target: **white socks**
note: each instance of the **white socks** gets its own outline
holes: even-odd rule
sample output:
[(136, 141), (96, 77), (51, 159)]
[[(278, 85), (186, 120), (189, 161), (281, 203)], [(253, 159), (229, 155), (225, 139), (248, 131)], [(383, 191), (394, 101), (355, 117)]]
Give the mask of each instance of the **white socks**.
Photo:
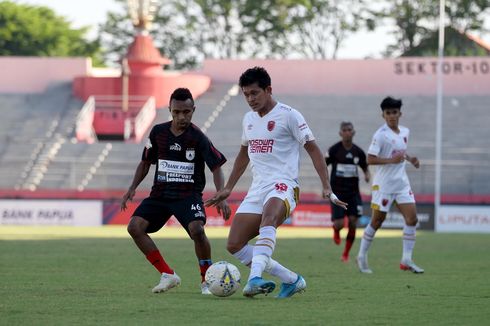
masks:
[[(278, 277), (284, 283), (294, 283), (297, 279), (298, 275), (280, 264), (280, 263), (271, 258), (270, 258), (268, 263), (265, 268), (264, 271), (270, 274), (270, 275)], [(235, 257), (246, 266), (250, 267), (251, 262), (252, 262), (254, 246), (247, 244), (242, 249), (232, 255)]]
[(366, 256), (370, 246), (374, 238), (376, 231), (370, 224), (365, 228), (364, 232), (363, 237), (362, 237), (359, 251), (358, 256)]
[(403, 232), (403, 250), (402, 261), (411, 261), (412, 259), (412, 254), (415, 243), (416, 233), (416, 226), (410, 226), (404, 225)]
[(275, 248), (276, 236), (276, 229), (271, 226), (267, 226), (259, 228), (259, 236), (256, 242), (255, 246), (245, 245), (242, 249), (235, 253), (233, 255), (245, 265), (251, 267), (251, 271), (249, 276), (249, 280), (254, 277), (261, 277), (264, 271), (273, 276), (280, 278), (283, 283), (293, 283), (297, 280), (298, 275), (286, 268), (276, 261), (271, 258), (273, 252)]
[(255, 277), (260, 277), (268, 264), (273, 252), (275, 248), (276, 236), (276, 228), (272, 226), (264, 226), (259, 229), (259, 235), (255, 245), (253, 249), (253, 255), (249, 280)]

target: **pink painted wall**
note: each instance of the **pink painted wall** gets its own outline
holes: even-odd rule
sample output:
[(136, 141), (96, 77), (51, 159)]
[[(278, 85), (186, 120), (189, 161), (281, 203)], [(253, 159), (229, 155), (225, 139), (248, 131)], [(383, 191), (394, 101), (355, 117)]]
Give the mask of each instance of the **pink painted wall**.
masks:
[[(189, 88), (195, 98), (203, 94), (209, 88), (211, 81), (209, 76), (189, 74), (163, 74), (155, 76), (129, 76), (129, 95), (135, 95), (154, 96), (156, 101), (157, 108), (167, 107), (171, 93), (178, 87), (184, 87)], [(73, 94), (80, 99), (85, 100), (90, 96), (95, 95), (121, 95), (122, 82), (120, 77), (78, 77), (74, 79), (73, 87)]]
[(89, 74), (91, 67), (91, 60), (88, 58), (70, 58), (48, 57), (0, 57), (0, 93), (39, 93), (44, 92), (50, 83), (57, 82), (70, 82), (77, 76), (85, 76)]
[[(237, 82), (240, 74), (248, 68), (255, 66), (264, 66), (272, 77), (273, 93), (304, 94), (330, 94), (345, 95), (396, 94), (431, 95), (436, 93), (436, 76), (437, 58), (425, 57), (423, 58), (405, 58), (374, 60), (227, 60), (206, 60), (200, 73), (210, 76), (215, 81)], [(444, 74), (444, 93), (452, 95), (490, 95), (490, 57), (451, 57), (445, 59), (443, 68)]]

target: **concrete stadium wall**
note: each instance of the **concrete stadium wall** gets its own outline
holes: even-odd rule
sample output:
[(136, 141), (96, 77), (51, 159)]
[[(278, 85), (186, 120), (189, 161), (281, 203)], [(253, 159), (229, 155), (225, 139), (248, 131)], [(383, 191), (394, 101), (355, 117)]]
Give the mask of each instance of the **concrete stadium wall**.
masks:
[[(255, 66), (262, 66), (266, 68), (272, 77), (273, 93), (299, 94), (372, 95), (386, 94), (399, 95), (432, 95), (436, 93), (436, 82), (437, 58), (429, 57), (403, 58), (375, 60), (370, 59), (364, 60), (205, 60), (201, 73), (208, 75), (215, 81), (226, 82), (237, 82), (240, 74), (248, 68)], [(443, 65), (445, 95), (490, 95), (490, 57), (447, 57)]]
[(57, 82), (72, 82), (75, 77), (89, 75), (91, 67), (91, 58), (70, 58), (48, 57), (0, 57), (0, 89), (0, 93), (19, 93), (24, 94), (44, 92), (49, 84)]

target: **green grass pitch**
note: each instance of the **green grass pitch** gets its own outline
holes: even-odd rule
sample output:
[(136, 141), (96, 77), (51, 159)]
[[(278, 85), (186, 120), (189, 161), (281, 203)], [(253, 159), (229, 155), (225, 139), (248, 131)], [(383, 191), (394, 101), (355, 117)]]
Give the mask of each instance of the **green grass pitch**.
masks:
[[(80, 228), (58, 228), (11, 227), (1, 226), (0, 231), (0, 325), (309, 325), (488, 325), (490, 318), (490, 234), (437, 234), (430, 232), (418, 232), (414, 259), (427, 273), (420, 275), (399, 271), (398, 265), (401, 254), (401, 235), (399, 231), (380, 231), (371, 248), (369, 262), (375, 274), (365, 275), (359, 274), (353, 259), (347, 265), (339, 260), (343, 247), (333, 245), (330, 229), (280, 230), (274, 258), (303, 275), (309, 285), (306, 292), (284, 300), (274, 299), (277, 289), (269, 296), (261, 296), (251, 299), (243, 297), (240, 290), (229, 298), (200, 295), (200, 278), (191, 240), (184, 238), (181, 230), (165, 229), (159, 232), (156, 241), (168, 262), (182, 278), (182, 285), (166, 293), (153, 294), (150, 289), (159, 281), (159, 275), (138, 250), (122, 227)], [(240, 268), (243, 286), (249, 271), (225, 251), (226, 230), (208, 228), (214, 261), (227, 260)], [(352, 254), (356, 255), (363, 230), (359, 230)]]

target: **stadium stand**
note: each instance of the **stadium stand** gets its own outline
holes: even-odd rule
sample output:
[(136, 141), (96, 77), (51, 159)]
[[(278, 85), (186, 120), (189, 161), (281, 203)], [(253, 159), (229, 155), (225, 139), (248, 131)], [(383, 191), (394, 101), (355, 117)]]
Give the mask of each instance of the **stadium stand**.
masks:
[[(130, 183), (144, 143), (98, 142), (92, 144), (76, 143), (73, 138), (76, 115), (84, 103), (72, 97), (70, 83), (52, 85), (44, 94), (16, 95), (0, 94), (0, 138), (0, 188), (35, 189), (125, 189)], [(490, 194), (490, 173), (486, 165), (490, 158), (490, 144), (488, 140), (487, 113), (490, 96), (452, 96), (444, 98), (442, 190), (446, 194)], [(355, 142), (366, 150), (374, 132), (383, 122), (378, 104), (385, 94), (377, 96), (293, 95), (282, 93), (274, 96), (280, 101), (297, 108), (305, 117), (313, 130), (322, 152), (339, 139), (337, 134), (339, 123), (344, 120), (353, 121), (357, 132)], [(203, 129), (214, 143), (227, 157), (229, 162), (224, 166), (224, 172), (228, 176), (240, 145), (241, 120), (248, 107), (232, 83), (213, 83), (209, 91), (196, 100), (194, 123)], [(434, 180), (435, 96), (403, 96), (403, 115), (401, 123), (411, 129), (409, 149), (412, 154), (418, 156), (422, 163), (421, 169), (417, 171), (412, 167), (407, 168), (414, 191), (419, 194), (432, 194)], [(302, 191), (307, 192), (319, 192), (319, 184), (313, 166), (303, 150), (301, 176)], [(237, 190), (246, 190), (250, 183), (250, 175), (248, 171), (237, 186)], [(155, 123), (168, 120), (169, 114), (167, 108), (158, 110)], [(147, 177), (140, 189), (150, 189), (151, 177)], [(368, 194), (370, 190), (367, 184), (361, 183), (362, 192)], [(208, 181), (208, 190), (214, 190), (214, 184)], [(207, 179), (212, 180), (210, 172)]]

